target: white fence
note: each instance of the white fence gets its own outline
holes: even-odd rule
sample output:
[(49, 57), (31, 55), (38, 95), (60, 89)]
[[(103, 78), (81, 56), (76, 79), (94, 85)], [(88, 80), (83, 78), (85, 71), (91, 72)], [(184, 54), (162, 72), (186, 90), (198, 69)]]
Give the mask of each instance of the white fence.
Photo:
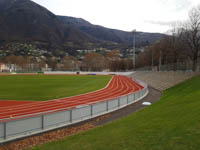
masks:
[[(90, 74), (105, 75), (114, 74), (119, 75), (130, 76), (133, 72), (134, 71), (130, 72), (88, 72), (84, 71), (86, 72), (82, 71), (78, 71), (80, 74), (85, 75)], [(45, 74), (53, 74), (51, 75), (56, 74), (77, 74), (77, 71), (73, 72), (74, 71), (51, 71), (47, 72), (47, 71), (43, 73)]]
[(5, 120), (0, 120), (0, 143), (2, 143), (16, 139), (36, 134), (46, 131), (69, 125), (85, 120), (89, 119), (108, 113), (119, 109), (136, 102), (145, 97), (148, 93), (148, 87), (143, 82), (143, 86), (145, 85), (144, 89), (141, 90), (133, 93), (112, 99), (98, 102), (87, 105), (81, 106), (75, 107), (77, 108), (61, 110), (56, 112), (51, 112), (40, 114), (35, 115), (25, 116), (22, 118), (15, 118), (16, 120), (9, 120), (3, 119)]

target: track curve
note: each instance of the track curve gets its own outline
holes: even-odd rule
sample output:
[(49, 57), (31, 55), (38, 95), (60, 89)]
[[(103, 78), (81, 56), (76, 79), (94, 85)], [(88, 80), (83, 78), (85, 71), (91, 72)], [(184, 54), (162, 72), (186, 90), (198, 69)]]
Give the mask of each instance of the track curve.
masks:
[(94, 103), (100, 102), (101, 101), (105, 101), (118, 97), (132, 93), (140, 90), (144, 88), (144, 87), (139, 84), (126, 76), (116, 75), (115, 74), (107, 86), (103, 89), (97, 91), (84, 94), (76, 96), (69, 97), (52, 100), (47, 101), (35, 102), (31, 102), (29, 103), (22, 101), (17, 105), (9, 105), (1, 106), (0, 109), (0, 119), (12, 119), (29, 115), (36, 115), (39, 113), (41, 114), (49, 112), (54, 112), (59, 111), (65, 109), (70, 109), (83, 105), (88, 105)]

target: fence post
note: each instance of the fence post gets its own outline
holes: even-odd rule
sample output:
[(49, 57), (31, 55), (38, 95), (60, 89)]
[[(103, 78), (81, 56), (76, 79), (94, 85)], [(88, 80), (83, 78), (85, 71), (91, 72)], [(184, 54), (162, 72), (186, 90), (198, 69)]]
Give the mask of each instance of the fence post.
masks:
[(120, 107), (120, 98), (118, 98), (118, 107)]
[(93, 105), (91, 105), (91, 116), (93, 116)]
[(43, 116), (42, 114), (41, 119), (42, 131), (44, 128), (44, 114)]
[(141, 95), (141, 91), (137, 92), (139, 93), (139, 99)]
[(106, 108), (108, 112), (109, 110), (109, 108), (108, 105), (109, 107), (108, 103), (109, 101), (106, 102)]
[(72, 124), (73, 119), (72, 118), (72, 108), (70, 111), (70, 121)]
[(6, 124), (8, 123), (4, 122), (4, 139), (8, 138), (7, 137), (6, 128)]

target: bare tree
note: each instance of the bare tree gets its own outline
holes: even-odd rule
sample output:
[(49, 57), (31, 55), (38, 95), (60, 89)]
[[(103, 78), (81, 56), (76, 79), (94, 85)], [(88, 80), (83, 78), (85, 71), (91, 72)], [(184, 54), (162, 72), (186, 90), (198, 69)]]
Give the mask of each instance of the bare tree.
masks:
[(113, 50), (109, 52), (106, 54), (106, 60), (107, 68), (111, 70), (111, 71), (115, 71), (120, 70), (121, 67), (119, 66), (121, 66), (120, 61), (121, 63), (120, 52), (119, 50)]
[(61, 62), (63, 65), (63, 70), (67, 70), (72, 71), (76, 70), (78, 62), (78, 61), (75, 57), (71, 56), (65, 56), (62, 60), (62, 62)]
[(5, 60), (4, 61), (7, 65), (10, 71), (16, 71), (16, 56), (12, 55), (5, 57)]
[(88, 71), (103, 71), (101, 70), (105, 69), (105, 59), (103, 55), (96, 53), (89, 53), (85, 55), (83, 62), (83, 68)]
[(46, 61), (49, 67), (53, 69), (51, 70), (56, 70), (57, 68), (57, 61), (55, 57), (48, 57)]
[(149, 47), (148, 48), (144, 53), (140, 53), (137, 59), (137, 66), (135, 67), (154, 66), (160, 66), (164, 64), (169, 65), (170, 69), (177, 70), (177, 65), (178, 63), (182, 63), (184, 62), (187, 66), (189, 57), (193, 64), (192, 67), (193, 72), (198, 70), (198, 65), (197, 67), (198, 60), (200, 53), (200, 5), (198, 6), (193, 8), (189, 13), (189, 20), (183, 24), (171, 30), (171, 35), (165, 37), (159, 41)]
[(192, 60), (193, 64), (192, 70), (195, 71), (197, 71), (197, 63), (199, 55), (200, 49), (200, 4), (199, 6), (192, 8), (190, 12), (189, 13), (189, 19), (184, 25), (181, 29), (182, 29), (182, 31), (180, 35), (180, 37), (185, 44), (185, 49), (187, 54), (190, 58)]
[(41, 69), (46, 67), (46, 58), (40, 58), (39, 62), (38, 62), (40, 70)]
[(15, 62), (18, 67), (20, 67), (20, 70), (24, 70), (25, 64), (26, 66), (26, 61), (24, 57), (22, 56), (16, 56), (16, 57), (15, 61), (17, 62)]

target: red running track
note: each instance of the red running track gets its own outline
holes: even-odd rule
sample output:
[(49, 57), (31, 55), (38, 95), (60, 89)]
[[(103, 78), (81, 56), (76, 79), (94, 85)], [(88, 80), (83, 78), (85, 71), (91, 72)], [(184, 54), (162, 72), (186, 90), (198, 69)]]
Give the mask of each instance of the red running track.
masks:
[[(100, 90), (81, 95), (64, 98), (57, 99), (53, 100), (37, 102), (12, 101), (12, 102), (8, 101), (4, 101), (2, 102), (6, 105), (0, 106), (0, 119), (8, 119), (12, 120), (17, 118), (21, 118), (29, 116), (35, 116), (41, 114), (45, 114), (47, 113), (70, 109), (83, 105), (87, 105), (103, 101), (105, 101), (119, 97), (125, 95), (138, 91), (144, 88), (144, 87), (139, 84), (131, 79), (127, 77), (118, 75), (115, 75), (106, 87)], [(11, 106), (10, 103), (14, 103)]]

